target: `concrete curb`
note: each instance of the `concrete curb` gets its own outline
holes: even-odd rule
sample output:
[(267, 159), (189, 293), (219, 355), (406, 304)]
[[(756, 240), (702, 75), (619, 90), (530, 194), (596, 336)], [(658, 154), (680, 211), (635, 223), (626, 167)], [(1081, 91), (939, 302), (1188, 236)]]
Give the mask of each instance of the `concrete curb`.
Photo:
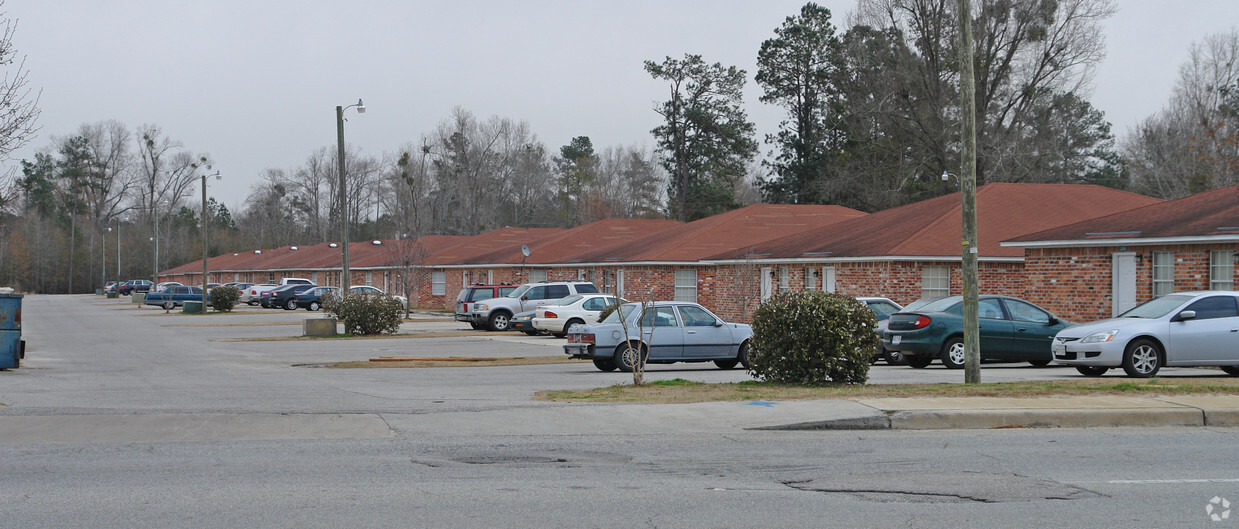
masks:
[(1178, 409), (1089, 409), (1067, 410), (948, 410), (900, 411), (891, 415), (891, 428), (904, 430), (1025, 428), (1076, 428), (1123, 427), (1205, 426), (1204, 414), (1200, 410), (1182, 408)]

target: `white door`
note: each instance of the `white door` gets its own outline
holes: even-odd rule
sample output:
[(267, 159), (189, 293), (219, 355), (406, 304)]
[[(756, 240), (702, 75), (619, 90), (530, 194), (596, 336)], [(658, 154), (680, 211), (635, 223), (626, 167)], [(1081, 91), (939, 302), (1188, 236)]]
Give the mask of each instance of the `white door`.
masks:
[(616, 292), (615, 292), (618, 297), (624, 297), (624, 270), (621, 268), (616, 270), (616, 274), (615, 278), (616, 284)]
[(1116, 316), (1136, 306), (1136, 254), (1132, 252), (1122, 252), (1112, 254), (1112, 292), (1113, 308), (1112, 315)]
[(823, 268), (823, 275), (824, 279), (823, 284), (823, 292), (833, 293), (836, 292), (836, 283), (835, 268), (832, 266)]
[(761, 300), (764, 301), (768, 299), (772, 296), (773, 270), (769, 267), (763, 267), (760, 271), (761, 276), (760, 281), (760, 290)]

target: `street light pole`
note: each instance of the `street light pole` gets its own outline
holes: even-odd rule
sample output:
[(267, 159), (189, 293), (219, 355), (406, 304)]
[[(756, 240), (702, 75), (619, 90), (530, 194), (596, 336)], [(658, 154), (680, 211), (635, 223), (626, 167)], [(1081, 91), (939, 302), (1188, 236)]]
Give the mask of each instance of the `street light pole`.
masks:
[[(101, 250), (103, 266), (102, 267), (102, 284), (106, 289), (106, 270), (107, 272), (106, 259), (107, 255), (106, 248), (106, 233), (104, 233), (102, 239), (102, 248)], [(109, 225), (107, 228), (107, 232), (111, 232), (112, 229)]]
[(348, 200), (345, 155), (344, 130), (344, 110), (355, 106), (358, 113), (364, 113), (366, 108), (360, 98), (357, 104), (336, 107), (338, 146), (338, 157), (339, 185), (338, 200), (340, 208), (342, 262), (341, 289), (341, 296), (348, 294), (350, 285), (349, 238)]
[(207, 312), (208, 294), (207, 290), (208, 280), (208, 249), (209, 233), (207, 217), (207, 176), (215, 176), (217, 181), (222, 178), (218, 170), (212, 175), (208, 175), (204, 173), (201, 177), (202, 179), (202, 221), (203, 267), (202, 292), (202, 310), (204, 314)]

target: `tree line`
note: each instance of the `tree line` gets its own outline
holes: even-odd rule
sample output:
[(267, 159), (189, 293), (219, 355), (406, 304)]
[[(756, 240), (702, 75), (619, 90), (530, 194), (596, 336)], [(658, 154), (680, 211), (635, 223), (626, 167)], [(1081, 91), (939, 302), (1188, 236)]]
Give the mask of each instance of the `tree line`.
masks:
[[(744, 110), (743, 91), (749, 73), (693, 54), (644, 62), (650, 80), (667, 86), (670, 95), (651, 109), (662, 119), (651, 132), (654, 147), (610, 146), (597, 149), (585, 134), (555, 149), (540, 141), (527, 122), (497, 115), (482, 120), (458, 106), (432, 130), (380, 157), (347, 148), (346, 209), (341, 207), (335, 148), (320, 147), (295, 167), (266, 169), (236, 214), (209, 199), (210, 254), (335, 240), (342, 219), (357, 238), (412, 240), (430, 234), (469, 235), (504, 226), (570, 227), (609, 217), (695, 220), (752, 202), (832, 204), (874, 212), (954, 191), (956, 183), (940, 178), (960, 165), (956, 4), (955, 0), (859, 0), (844, 31), (837, 27), (830, 11), (811, 2), (789, 17), (758, 47), (755, 80), (762, 89), (761, 101), (787, 111), (776, 132), (760, 139)], [(1190, 49), (1169, 104), (1119, 143), (1103, 114), (1088, 101), (1092, 77), (1105, 52), (1101, 23), (1116, 11), (1113, 0), (976, 0), (973, 12), (979, 182), (1094, 183), (1167, 198), (1236, 183), (1239, 163), (1239, 30), (1206, 37)], [(131, 130), (116, 120), (84, 125), (68, 136), (57, 136), (0, 184), (0, 283), (35, 292), (82, 292), (97, 288), (100, 279), (142, 277), (201, 257), (201, 203), (195, 200), (196, 184), (214, 163), (209, 154), (196, 152), (152, 124)], [(38, 99), (24, 84), (24, 70), (13, 60), (8, 31), (0, 45), (0, 62), (11, 69), (0, 94), (12, 93), (22, 114), (0, 116), (0, 155), (11, 152), (34, 138)]]

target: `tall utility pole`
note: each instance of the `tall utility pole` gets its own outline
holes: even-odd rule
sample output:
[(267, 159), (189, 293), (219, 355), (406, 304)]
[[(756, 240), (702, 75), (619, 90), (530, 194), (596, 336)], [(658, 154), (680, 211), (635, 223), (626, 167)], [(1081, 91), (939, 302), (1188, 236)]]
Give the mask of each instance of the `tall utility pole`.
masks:
[(349, 108), (356, 107), (358, 113), (364, 113), (366, 108), (360, 98), (357, 104), (345, 106), (336, 106), (338, 150), (339, 185), (338, 200), (340, 208), (342, 262), (341, 295), (347, 295), (350, 287), (349, 235), (349, 216), (345, 154), (344, 131), (344, 110)]
[(965, 383), (971, 384), (980, 383), (980, 364), (978, 302), (978, 265), (976, 197), (976, 114), (970, 0), (958, 0), (960, 41), (959, 46), (961, 109), (961, 169), (960, 174), (962, 205), (962, 262), (965, 370)]

